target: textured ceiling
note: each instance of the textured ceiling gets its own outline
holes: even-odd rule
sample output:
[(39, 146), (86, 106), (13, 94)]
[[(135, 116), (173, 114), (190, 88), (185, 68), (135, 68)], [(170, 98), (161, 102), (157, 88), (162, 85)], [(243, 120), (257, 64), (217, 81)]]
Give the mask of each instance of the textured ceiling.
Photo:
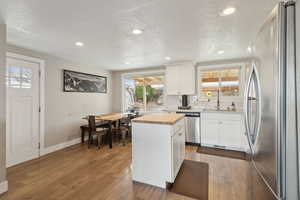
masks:
[[(83, 64), (93, 65), (108, 69), (117, 70), (161, 65), (166, 63), (165, 57), (170, 56), (173, 61), (189, 60), (202, 61), (247, 57), (247, 47), (256, 34), (267, 15), (276, 4), (276, 0), (87, 0), (0, 0), (0, 16), (3, 16), (8, 26), (8, 33), (7, 38), (9, 43), (47, 53)], [(237, 12), (230, 16), (220, 17), (219, 12), (228, 5), (237, 7)], [(144, 30), (144, 34), (136, 36), (131, 34), (132, 28), (139, 28)], [(77, 41), (83, 41), (86, 46), (79, 48), (73, 44)], [(216, 53), (220, 50), (226, 51), (221, 56)], [(130, 66), (124, 63), (131, 62)]]

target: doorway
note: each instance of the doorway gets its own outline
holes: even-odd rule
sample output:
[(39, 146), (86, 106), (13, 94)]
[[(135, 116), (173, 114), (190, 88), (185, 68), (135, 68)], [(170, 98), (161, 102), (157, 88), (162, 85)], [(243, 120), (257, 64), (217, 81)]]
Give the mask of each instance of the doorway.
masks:
[(43, 139), (43, 96), (43, 82), (44, 61), (38, 59), (10, 53), (7, 53), (6, 64), (6, 166), (8, 167), (30, 160), (40, 157), (40, 151), (44, 144)]

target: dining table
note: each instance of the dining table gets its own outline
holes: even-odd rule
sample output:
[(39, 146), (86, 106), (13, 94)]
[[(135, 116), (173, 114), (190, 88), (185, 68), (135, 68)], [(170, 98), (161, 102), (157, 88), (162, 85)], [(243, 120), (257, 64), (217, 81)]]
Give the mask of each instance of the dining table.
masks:
[[(105, 121), (107, 122), (109, 131), (108, 130), (109, 146), (111, 149), (112, 147), (113, 140), (112, 133), (113, 126), (117, 121), (121, 121), (120, 120), (128, 117), (129, 113), (109, 113), (107, 114), (95, 115), (95, 120), (98, 121)], [(82, 119), (88, 120), (89, 117), (87, 116)]]

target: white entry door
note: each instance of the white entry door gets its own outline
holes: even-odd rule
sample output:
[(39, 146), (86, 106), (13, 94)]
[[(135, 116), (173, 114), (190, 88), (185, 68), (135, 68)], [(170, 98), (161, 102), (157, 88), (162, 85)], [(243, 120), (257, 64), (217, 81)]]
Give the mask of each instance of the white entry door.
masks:
[(6, 82), (7, 86), (7, 105), (6, 146), (7, 167), (29, 160), (39, 157), (39, 117), (39, 89), (40, 85), (39, 76), (40, 64), (19, 59), (7, 57), (7, 64)]

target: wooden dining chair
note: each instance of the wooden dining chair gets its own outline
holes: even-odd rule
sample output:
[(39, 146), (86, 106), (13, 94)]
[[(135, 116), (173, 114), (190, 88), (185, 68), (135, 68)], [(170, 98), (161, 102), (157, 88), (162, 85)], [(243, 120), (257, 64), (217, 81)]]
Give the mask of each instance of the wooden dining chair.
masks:
[(89, 116), (88, 120), (89, 132), (89, 136), (88, 147), (89, 149), (90, 145), (93, 141), (93, 136), (96, 135), (97, 137), (97, 144), (99, 150), (101, 142), (102, 141), (102, 137), (107, 134), (108, 128), (97, 128), (96, 123), (96, 121), (95, 116)]
[(126, 136), (131, 137), (131, 129), (132, 131), (131, 122), (131, 117), (129, 114), (129, 116), (120, 120), (119, 131), (120, 135), (121, 134), (123, 146), (127, 145), (126, 144)]

